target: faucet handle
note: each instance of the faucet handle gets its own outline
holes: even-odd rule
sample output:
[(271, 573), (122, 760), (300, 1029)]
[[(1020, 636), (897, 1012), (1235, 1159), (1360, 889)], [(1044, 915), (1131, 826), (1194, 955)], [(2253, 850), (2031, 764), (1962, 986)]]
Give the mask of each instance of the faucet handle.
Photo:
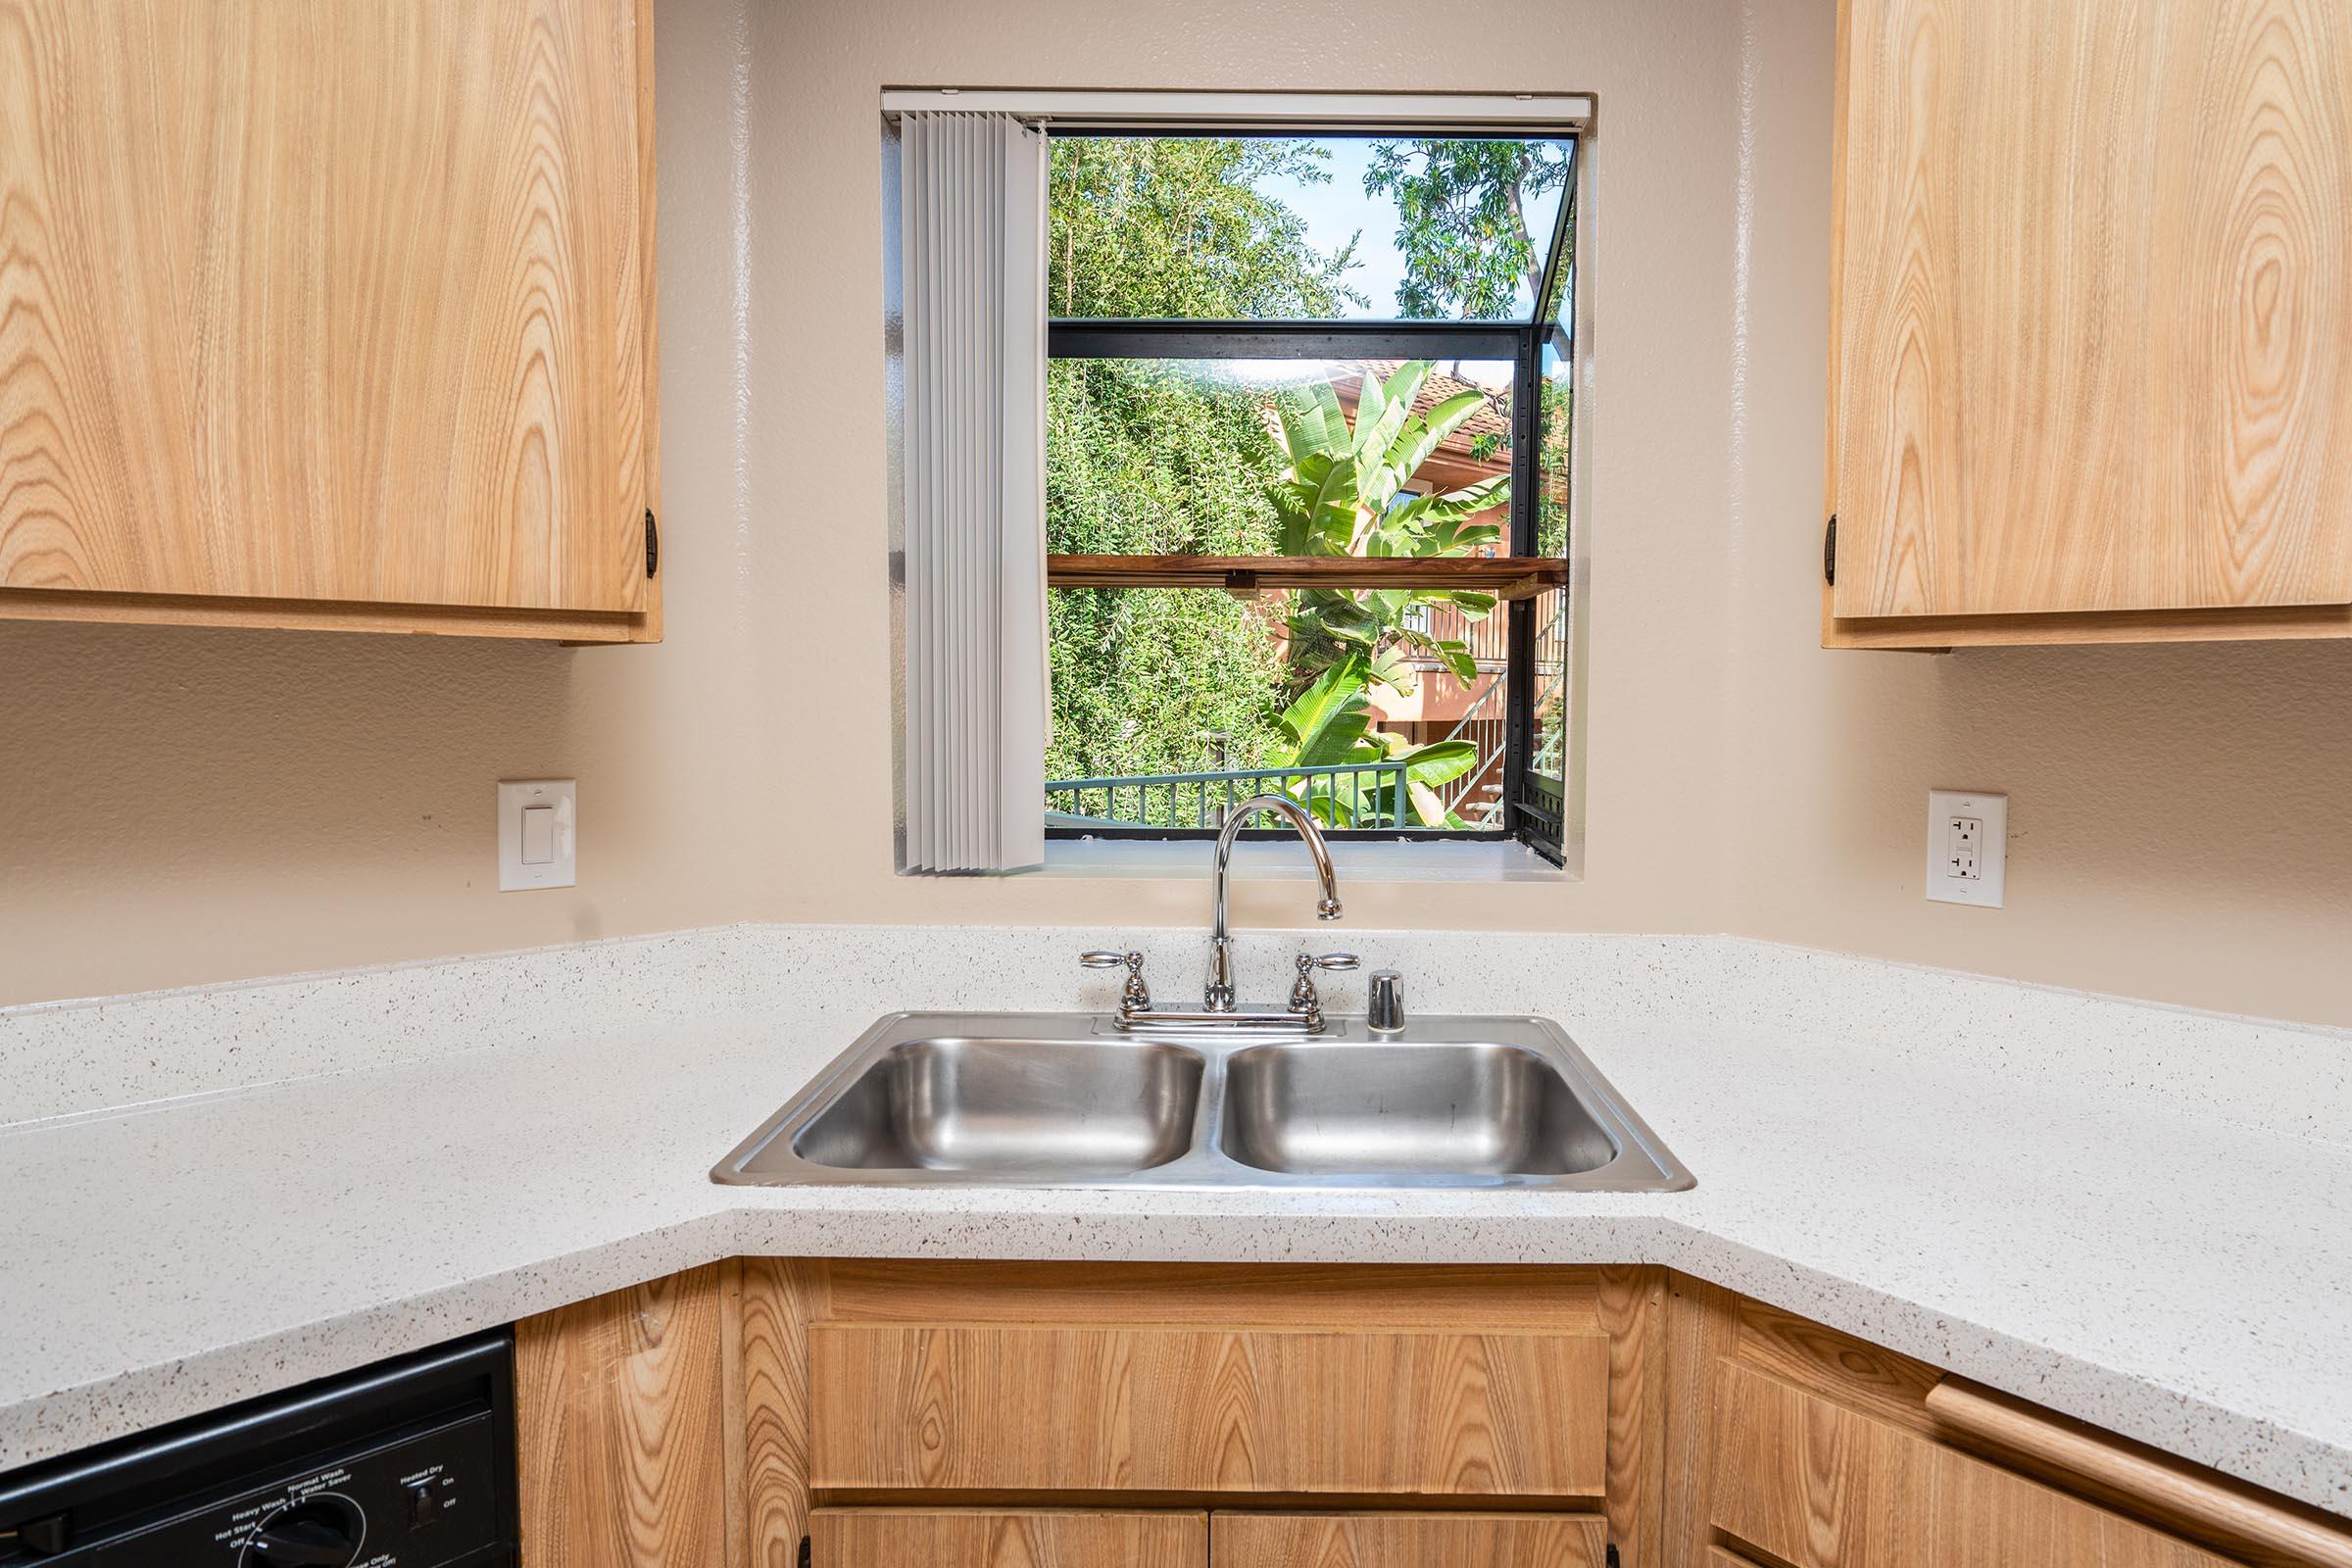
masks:
[(1140, 951), (1119, 952), (1107, 950), (1090, 950), (1080, 953), (1080, 962), (1088, 968), (1113, 968), (1123, 966), (1129, 971), (1122, 990), (1121, 1014), (1128, 1017), (1150, 1010), (1152, 1003), (1142, 973), (1146, 956)]
[(1314, 970), (1351, 970), (1358, 967), (1360, 961), (1356, 955), (1341, 953), (1314, 955), (1301, 952), (1295, 958), (1296, 976), (1290, 995), (1288, 1005), (1290, 1011), (1314, 1017), (1320, 1015), (1320, 1002), (1312, 977)]

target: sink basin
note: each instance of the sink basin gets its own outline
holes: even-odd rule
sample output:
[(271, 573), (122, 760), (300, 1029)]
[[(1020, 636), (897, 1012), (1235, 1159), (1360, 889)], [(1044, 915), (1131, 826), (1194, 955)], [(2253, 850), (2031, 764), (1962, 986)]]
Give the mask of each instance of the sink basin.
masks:
[(1242, 1051), (1227, 1064), (1222, 1140), (1226, 1154), (1253, 1168), (1290, 1173), (1367, 1174), (1561, 1175), (1598, 1170), (1617, 1157), (1617, 1145), (1554, 1068), (1533, 1051), (1510, 1044), (1268, 1046)]
[(1627, 1191), (1679, 1191), (1694, 1182), (1557, 1025), (1542, 1018), (1414, 1016), (1402, 1036), (1371, 1038), (1359, 1019), (1334, 1019), (1324, 1034), (1304, 1040), (1215, 1029), (1129, 1035), (1097, 1014), (898, 1013), (881, 1019), (713, 1169), (715, 1182), (760, 1185), (985, 1186), (1217, 1189), (1479, 1187)]
[(1173, 1161), (1191, 1147), (1204, 1063), (1200, 1054), (1167, 1044), (1078, 1043), (1021, 1039), (933, 1038), (892, 1045), (854, 1078), (791, 1142), (792, 1153), (812, 1165), (863, 1171), (1130, 1173)]

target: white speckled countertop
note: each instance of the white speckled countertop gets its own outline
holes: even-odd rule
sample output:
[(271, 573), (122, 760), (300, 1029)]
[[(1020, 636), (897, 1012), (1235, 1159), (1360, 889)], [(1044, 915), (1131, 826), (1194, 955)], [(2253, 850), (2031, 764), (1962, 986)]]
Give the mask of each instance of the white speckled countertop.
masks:
[[(1411, 997), (1428, 1010), (1531, 1010), (1554, 1015), (1700, 1181), (1695, 1192), (1651, 1196), (1453, 1191), (1269, 1193), (716, 1188), (706, 1171), (876, 1015), (899, 1005), (1101, 1005), (1066, 970), (1073, 933), (754, 927), (69, 1008), (0, 1010), (0, 1105), (39, 1114), (0, 1133), (0, 1470), (732, 1253), (967, 1257), (1664, 1263), (2343, 1514), (2352, 1506), (2352, 1043), (2341, 1034), (2213, 1017), (1719, 938), (1420, 937), (1358, 932), (1357, 947), (1421, 978)], [(1244, 979), (1267, 991), (1288, 946), (1266, 935), (1247, 948)], [(1196, 938), (1136, 933), (1164, 951), (1162, 984), (1191, 973)], [(98, 1109), (108, 1081), (118, 1101), (165, 1095), (143, 1109)]]

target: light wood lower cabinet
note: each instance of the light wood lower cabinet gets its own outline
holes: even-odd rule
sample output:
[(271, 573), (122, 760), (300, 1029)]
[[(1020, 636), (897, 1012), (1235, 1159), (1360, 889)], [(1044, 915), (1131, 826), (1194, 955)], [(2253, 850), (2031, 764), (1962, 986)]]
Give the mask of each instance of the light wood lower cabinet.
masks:
[[(1667, 1562), (1717, 1568), (2352, 1568), (2352, 1524), (2021, 1404), (1988, 1399), (1923, 1363), (1698, 1282), (1676, 1278), (1671, 1317)], [(2002, 1418), (1953, 1416), (1998, 1402)]]
[(1200, 1512), (1128, 1512), (1076, 1510), (879, 1508), (816, 1510), (811, 1525), (811, 1568), (1202, 1568), (1210, 1556), (1207, 1515)]
[(1933, 1367), (1700, 1283), (1655, 1269), (983, 1264), (738, 1259), (562, 1309), (517, 1328), (524, 1568), (2352, 1568), (2352, 1524), (1948, 1379)]
[(730, 1346), (738, 1272), (732, 1264), (715, 1264), (567, 1306), (517, 1325), (514, 1350), (523, 1559), (535, 1568), (728, 1568), (739, 1561), (735, 1507), (744, 1477)]
[(1737, 1540), (1801, 1568), (2226, 1568), (2226, 1560), (2093, 1505), (1750, 1368), (1727, 1368), (1719, 1392), (1711, 1522)]
[(1542, 1515), (1357, 1513), (1286, 1515), (1220, 1512), (1214, 1516), (1210, 1561), (1214, 1568), (1605, 1568), (1608, 1530), (1602, 1520), (1592, 1515)]

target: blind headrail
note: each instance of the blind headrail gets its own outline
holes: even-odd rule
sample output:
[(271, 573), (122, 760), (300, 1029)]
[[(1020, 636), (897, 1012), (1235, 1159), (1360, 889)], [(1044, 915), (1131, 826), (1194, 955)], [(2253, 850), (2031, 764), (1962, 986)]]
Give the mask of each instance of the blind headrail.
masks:
[(1588, 130), (1594, 117), (1595, 98), (1584, 93), (1456, 93), (1435, 92), (1329, 93), (1243, 91), (1087, 90), (962, 87), (886, 87), (881, 104), (886, 118), (912, 112), (994, 112), (1043, 123), (1092, 127), (1200, 125), (1290, 127), (1312, 130), (1436, 128), (1574, 134)]

